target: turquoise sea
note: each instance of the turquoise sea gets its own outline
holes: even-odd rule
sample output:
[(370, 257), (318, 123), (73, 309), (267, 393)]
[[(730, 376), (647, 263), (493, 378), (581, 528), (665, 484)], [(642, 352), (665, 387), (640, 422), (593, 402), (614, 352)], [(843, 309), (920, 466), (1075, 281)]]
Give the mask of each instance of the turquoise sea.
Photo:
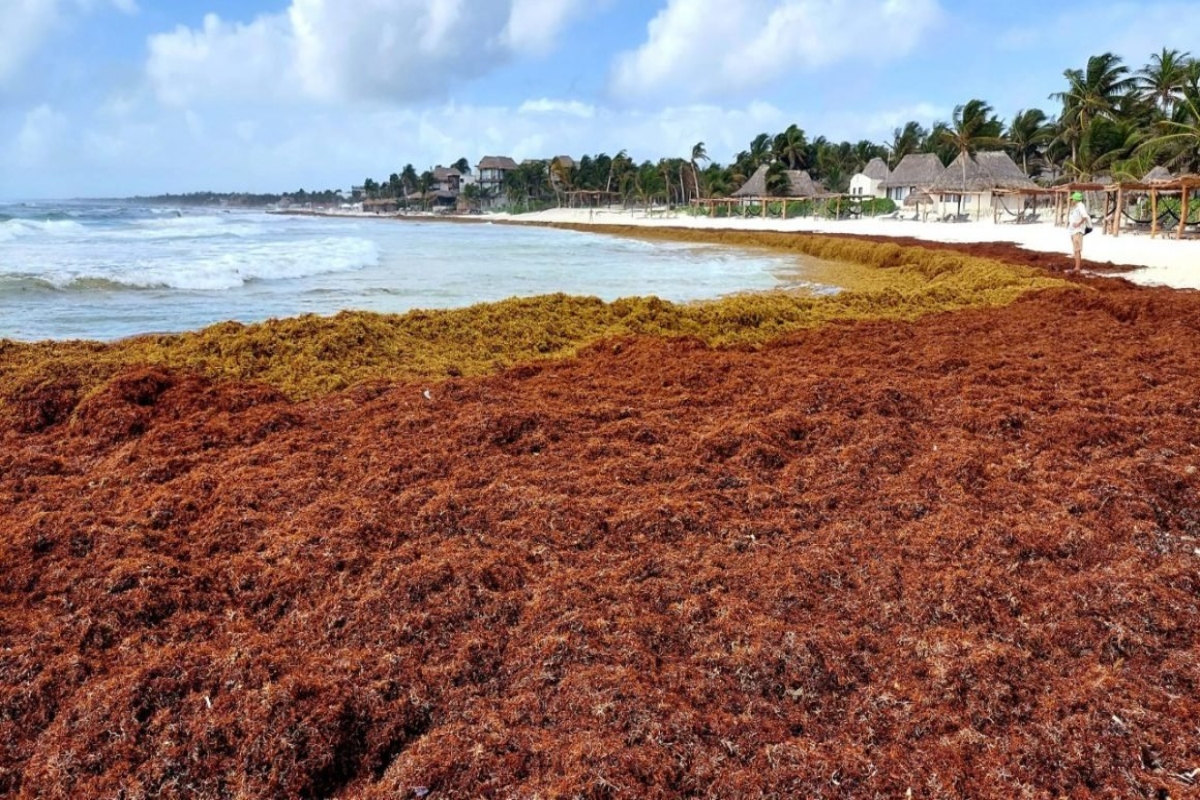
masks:
[(740, 291), (768, 289), (799, 280), (796, 259), (711, 246), (648, 242), (605, 235), (513, 226), (343, 217), (291, 216), (239, 210), (149, 207), (114, 201), (0, 203), (0, 337), (25, 341), (80, 338), (110, 340), (143, 333), (193, 330), (224, 320), (251, 322), (310, 313), (330, 315), (347, 308), (383, 312), (459, 307), (513, 297), (562, 292), (611, 300), (632, 295), (653, 295), (676, 302), (715, 298)]

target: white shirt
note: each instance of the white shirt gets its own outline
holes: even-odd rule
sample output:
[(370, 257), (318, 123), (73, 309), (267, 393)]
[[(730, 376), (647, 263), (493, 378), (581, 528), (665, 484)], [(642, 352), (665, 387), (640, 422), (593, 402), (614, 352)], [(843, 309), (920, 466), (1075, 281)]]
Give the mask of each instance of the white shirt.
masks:
[(1082, 234), (1090, 222), (1090, 217), (1084, 203), (1080, 201), (1075, 204), (1070, 213), (1068, 227), (1071, 234)]

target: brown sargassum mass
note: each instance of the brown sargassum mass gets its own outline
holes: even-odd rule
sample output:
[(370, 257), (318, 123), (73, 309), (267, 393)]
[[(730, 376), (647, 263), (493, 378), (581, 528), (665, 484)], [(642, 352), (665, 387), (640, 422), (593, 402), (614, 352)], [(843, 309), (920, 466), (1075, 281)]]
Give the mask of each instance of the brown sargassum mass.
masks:
[[(1112, 278), (1071, 285), (1014, 267), (1022, 292), (972, 308), (930, 274), (923, 289), (865, 291), (852, 303), (881, 313), (830, 313), (782, 325), (780, 297), (734, 298), (728, 328), (700, 326), (691, 307), (655, 305), (662, 330), (615, 330), (577, 320), (610, 305), (559, 297), (561, 331), (532, 353), (452, 327), (466, 317), (417, 315), (414, 323), (446, 322), (439, 336), (378, 342), (405, 322), (353, 314), (102, 345), (4, 345), (0, 357), (0, 795), (23, 798), (892, 797), (934, 798), (1197, 797), (1200, 777), (1200, 475), (1200, 300), (1195, 293), (1133, 287)], [(311, 358), (314, 383), (271, 358)], [(1018, 262), (1027, 255), (1011, 249), (989, 257)], [(954, 311), (927, 307), (930, 291)], [(668, 318), (698, 327), (673, 333)], [(403, 361), (424, 340), (424, 357)]]

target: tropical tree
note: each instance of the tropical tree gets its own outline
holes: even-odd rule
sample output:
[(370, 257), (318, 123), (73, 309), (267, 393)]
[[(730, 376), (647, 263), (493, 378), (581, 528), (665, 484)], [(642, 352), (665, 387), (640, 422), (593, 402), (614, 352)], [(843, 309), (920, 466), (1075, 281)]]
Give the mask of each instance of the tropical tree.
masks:
[(893, 134), (893, 140), (890, 148), (889, 167), (894, 169), (905, 156), (914, 153), (920, 152), (930, 133), (915, 121), (909, 121), (901, 128), (895, 128)]
[(752, 140), (749, 152), (749, 156), (752, 163), (751, 172), (763, 163), (766, 163), (772, 159), (773, 138), (768, 133), (760, 133)]
[(411, 163), (407, 163), (400, 174), (401, 180), (405, 188), (405, 192), (406, 196), (416, 190), (419, 179), (414, 167)]
[(945, 144), (955, 149), (962, 164), (962, 191), (958, 198), (958, 213), (961, 213), (962, 196), (966, 189), (966, 173), (968, 160), (979, 147), (991, 147), (1003, 145), (1004, 141), (1002, 135), (1003, 125), (993, 113), (992, 107), (983, 100), (973, 99), (955, 108), (950, 126), (940, 134)]
[(780, 197), (785, 196), (789, 193), (791, 186), (785, 165), (782, 161), (773, 161), (768, 167), (765, 176), (765, 194), (772, 197)]
[(699, 178), (698, 163), (703, 162), (709, 162), (710, 160), (705, 147), (705, 143), (701, 141), (696, 143), (692, 149), (690, 163), (691, 170), (697, 198), (701, 197), (702, 193)]
[(1175, 105), (1183, 96), (1183, 91), (1187, 81), (1191, 54), (1177, 50), (1164, 48), (1161, 52), (1151, 56), (1151, 60), (1136, 76), (1137, 85), (1144, 97), (1154, 103), (1165, 117), (1169, 117)]
[(1172, 119), (1159, 121), (1157, 133), (1141, 145), (1152, 152), (1166, 154), (1168, 166), (1180, 172), (1194, 172), (1200, 170), (1200, 99), (1195, 95), (1189, 95), (1182, 98)]
[(363, 183), (363, 192), (368, 199), (375, 199), (379, 193), (379, 184), (374, 179), (366, 178)]
[(772, 148), (775, 158), (785, 163), (790, 170), (804, 169), (808, 148), (807, 138), (804, 131), (793, 123), (786, 130), (775, 137)]
[(1098, 117), (1113, 119), (1116, 115), (1117, 101), (1136, 87), (1136, 81), (1130, 74), (1122, 59), (1110, 52), (1090, 57), (1084, 70), (1069, 69), (1063, 72), (1069, 86), (1066, 91), (1053, 93), (1050, 97), (1063, 103), (1061, 135), (1069, 137), (1072, 148), (1072, 159), (1077, 159), (1079, 140), (1089, 128), (1090, 121)]
[(458, 170), (461, 175), (471, 175), (471, 168), (470, 163), (466, 157), (461, 157), (452, 164), (452, 168)]
[(1037, 108), (1017, 111), (1005, 134), (1011, 153), (1021, 166), (1026, 175), (1032, 175), (1030, 168), (1031, 161), (1036, 167), (1042, 159), (1045, 149), (1054, 138), (1055, 128), (1049, 123), (1046, 113)]

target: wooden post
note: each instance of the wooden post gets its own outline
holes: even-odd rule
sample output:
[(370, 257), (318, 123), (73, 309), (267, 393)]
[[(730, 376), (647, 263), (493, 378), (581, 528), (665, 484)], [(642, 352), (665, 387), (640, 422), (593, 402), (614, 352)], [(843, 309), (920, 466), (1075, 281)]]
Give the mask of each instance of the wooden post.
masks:
[(785, 197), (782, 202), (781, 213), (781, 218), (786, 221), (787, 217), (787, 198)]
[(1189, 212), (1190, 187), (1183, 183), (1181, 194), (1181, 207), (1180, 222), (1177, 234), (1177, 240), (1182, 240)]
[(766, 198), (760, 198), (762, 209), (762, 217), (765, 219), (767, 216), (767, 212), (768, 204)]
[(1112, 235), (1117, 236), (1121, 236), (1121, 213), (1124, 209), (1124, 186), (1117, 185), (1117, 205), (1116, 209), (1112, 214)]
[(1158, 232), (1157, 196), (1157, 190), (1151, 187), (1150, 192), (1152, 216), (1151, 231), (1151, 238), (1154, 239)]

